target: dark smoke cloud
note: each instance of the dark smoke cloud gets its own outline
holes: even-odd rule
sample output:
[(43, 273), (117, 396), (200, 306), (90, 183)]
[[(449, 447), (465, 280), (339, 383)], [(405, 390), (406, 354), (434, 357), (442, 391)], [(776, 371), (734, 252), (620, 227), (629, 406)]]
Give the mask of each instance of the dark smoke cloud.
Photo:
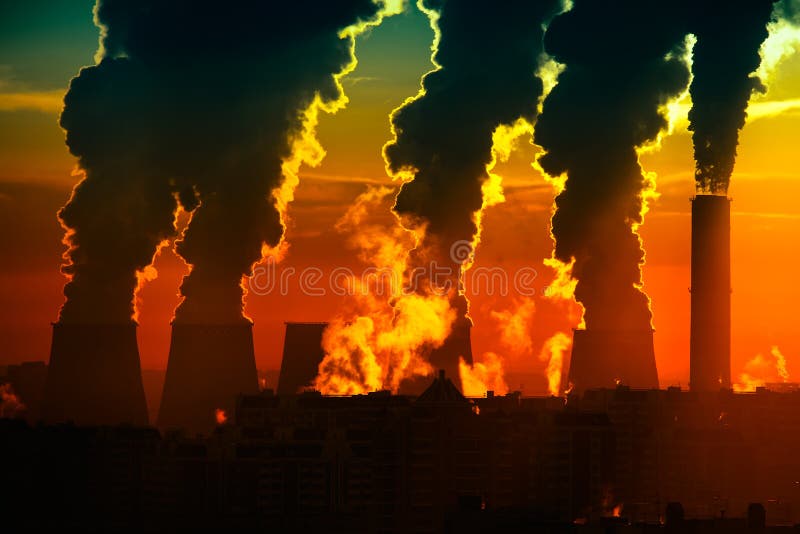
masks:
[[(739, 131), (744, 126), (748, 102), (753, 93), (766, 91), (761, 81), (754, 73), (762, 62), (758, 50), (768, 35), (767, 24), (772, 20), (773, 0), (738, 0), (722, 2), (706, 0), (695, 4), (692, 9), (691, 32), (698, 38), (693, 50), (693, 78), (690, 89), (693, 106), (689, 114), (690, 126), (693, 136), (696, 165), (696, 183), (698, 192), (726, 195), (735, 162)], [(787, 3), (785, 9), (792, 9)]]
[(148, 80), (138, 66), (126, 61), (107, 60), (97, 66), (85, 69), (71, 82), (60, 124), (67, 132), (66, 142), (71, 152), (77, 157), (86, 177), (75, 188), (69, 201), (59, 212), (59, 217), (67, 232), (67, 240), (70, 246), (63, 271), (72, 276), (64, 291), (66, 299), (60, 313), (61, 322), (129, 322), (134, 314), (132, 296), (137, 284), (137, 272), (149, 265), (158, 244), (174, 233), (173, 213), (177, 206), (170, 184), (161, 177), (153, 165), (154, 140), (159, 134), (150, 109)]
[(303, 131), (303, 113), (318, 93), (324, 103), (338, 100), (342, 94), (334, 78), (351, 60), (350, 38), (342, 38), (339, 31), (352, 24), (374, 19), (382, 6), (369, 0), (326, 2), (265, 2), (254, 0), (231, 2), (184, 0), (99, 0), (95, 16), (102, 35), (99, 65), (83, 69), (71, 84), (60, 123), (67, 131), (67, 144), (87, 174), (60, 213), (71, 244), (65, 271), (73, 276), (65, 290), (67, 300), (61, 312), (61, 321), (129, 321), (133, 310), (131, 302), (137, 272), (149, 264), (159, 242), (174, 235), (173, 215), (178, 205), (195, 213), (176, 249), (193, 267), (180, 289), (185, 298), (176, 313), (176, 320), (187, 322), (243, 321), (241, 279), (261, 257), (262, 244), (276, 246), (284, 233), (271, 191), (282, 183), (281, 162), (291, 154), (291, 140)]
[(784, 20), (795, 26), (800, 25), (800, 0), (779, 0), (774, 6), (774, 10), (773, 12), (774, 18)]
[(487, 180), (486, 165), (491, 161), (492, 135), (497, 126), (513, 124), (519, 117), (534, 122), (543, 86), (535, 74), (542, 58), (544, 25), (562, 7), (559, 0), (528, 2), (462, 2), (450, 0), (424, 0), (423, 6), (440, 14), (437, 23), (441, 37), (434, 59), (441, 68), (427, 74), (423, 80), (425, 94), (402, 107), (392, 117), (397, 139), (384, 148), (390, 171), (415, 170), (414, 180), (403, 185), (396, 201), (395, 211), (408, 222), (427, 225), (425, 241), (418, 249), (414, 259), (418, 264), (434, 260), (452, 269), (456, 279), (450, 281), (455, 287), (460, 264), (450, 258), (450, 246), (456, 241), (472, 241), (477, 230), (473, 215), (482, 207), (481, 185)]
[(639, 288), (644, 253), (633, 225), (641, 223), (642, 193), (646, 185), (635, 149), (655, 139), (667, 123), (658, 108), (684, 90), (689, 80), (689, 72), (683, 60), (685, 31), (681, 11), (674, 6), (634, 0), (575, 0), (571, 10), (556, 17), (548, 27), (545, 37), (545, 50), (566, 67), (546, 99), (535, 132), (535, 141), (546, 150), (539, 163), (552, 177), (567, 173), (566, 188), (556, 198), (557, 210), (552, 220), (556, 257), (567, 264), (574, 257), (573, 277), (577, 279), (576, 298), (584, 305), (587, 328), (614, 330), (650, 329), (651, 315), (647, 297)]

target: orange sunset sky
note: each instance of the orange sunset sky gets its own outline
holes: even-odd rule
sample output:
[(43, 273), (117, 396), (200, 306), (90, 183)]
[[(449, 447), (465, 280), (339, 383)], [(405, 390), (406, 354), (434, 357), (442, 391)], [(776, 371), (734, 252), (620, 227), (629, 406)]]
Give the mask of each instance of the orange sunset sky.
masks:
[[(0, 27), (0, 365), (48, 358), (51, 321), (56, 320), (64, 278), (59, 272), (62, 231), (55, 216), (77, 179), (71, 173), (76, 163), (66, 148), (57, 120), (69, 78), (83, 65), (92, 64), (98, 40), (89, 2), (55, 2), (42, 13), (13, 13)], [(732, 210), (732, 376), (735, 383), (750, 359), (777, 346), (786, 357), (790, 378), (800, 380), (800, 340), (797, 309), (800, 291), (800, 53), (779, 61), (768, 77), (768, 92), (751, 102), (749, 120), (741, 134), (737, 164), (731, 184)], [(363, 268), (334, 226), (359, 194), (372, 185), (393, 185), (384, 168), (380, 147), (391, 138), (389, 112), (418, 91), (420, 76), (432, 68), (430, 50), (433, 34), (424, 15), (412, 7), (357, 39), (358, 68), (343, 82), (350, 102), (345, 110), (321, 118), (317, 136), (328, 154), (318, 168), (303, 167), (286, 237), (291, 248), (276, 272), (316, 267), (327, 273), (337, 267)], [(647, 255), (644, 279), (654, 312), (656, 354), (661, 386), (688, 384), (689, 308), (690, 199), (694, 191), (694, 165), (684, 103), (676, 109), (675, 131), (664, 139), (660, 149), (641, 156), (644, 170), (657, 173), (659, 197), (652, 205), (641, 232)], [(534, 267), (539, 273), (534, 285), (539, 295), (552, 279), (552, 272), (541, 263), (553, 249), (548, 225), (554, 192), (532, 164), (537, 149), (522, 137), (510, 160), (495, 167), (503, 179), (506, 202), (488, 209), (475, 267), (502, 267), (512, 274), (522, 267)], [(511, 347), (501, 344), (502, 312), (515, 313), (525, 300), (512, 292), (507, 295), (472, 295), (473, 351), (478, 361), (489, 350), (504, 357), (507, 369), (525, 374), (525, 394), (545, 394), (546, 382), (538, 355), (545, 340), (559, 330), (568, 332), (573, 325), (564, 309), (534, 297), (536, 312), (525, 320), (530, 343)], [(257, 365), (262, 369), (277, 369), (280, 364), (284, 321), (326, 321), (342, 306), (342, 297), (303, 295), (293, 277), (288, 294), (250, 295), (246, 311), (254, 321)], [(140, 351), (143, 369), (166, 368), (171, 318), (178, 299), (178, 287), (186, 266), (166, 247), (154, 262), (159, 274), (139, 294)], [(777, 380), (777, 372), (768, 369), (765, 380)], [(798, 41), (784, 42), (787, 53)]]

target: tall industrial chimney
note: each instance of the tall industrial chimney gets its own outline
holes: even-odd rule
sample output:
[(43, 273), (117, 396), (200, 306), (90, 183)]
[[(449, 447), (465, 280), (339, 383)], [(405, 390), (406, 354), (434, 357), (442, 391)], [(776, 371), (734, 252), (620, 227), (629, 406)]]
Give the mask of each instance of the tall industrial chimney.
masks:
[(54, 323), (49, 366), (46, 381), (42, 413), (43, 419), (48, 422), (60, 422), (71, 421), (79, 425), (100, 425), (129, 424), (144, 426), (148, 423), (147, 410), (142, 380), (136, 333), (137, 323), (131, 322), (116, 324), (88, 324)]
[(658, 377), (655, 358), (652, 329), (642, 330), (619, 331), (586, 329), (575, 329), (568, 376), (568, 381), (573, 391), (580, 392), (594, 388), (613, 388), (620, 383), (631, 387), (649, 389), (658, 388)]
[(252, 323), (246, 322), (231, 324), (190, 324), (173, 322), (169, 357), (158, 421), (158, 426), (165, 429), (183, 429), (193, 433), (210, 433), (217, 423), (217, 410), (222, 410), (230, 417), (234, 412), (239, 394), (254, 394), (259, 391), (253, 344)]
[(725, 196), (711, 195), (697, 195), (692, 202), (691, 291), (690, 364), (690, 388), (695, 391), (714, 391), (731, 387), (730, 363), (731, 308), (730, 239), (730, 199)]
[(292, 395), (311, 385), (318, 373), (319, 366), (324, 357), (324, 351), (322, 347), (322, 336), (329, 323), (319, 322), (286, 322), (285, 338), (277, 391), (278, 395)]
[(420, 395), (427, 389), (438, 370), (443, 370), (457, 388), (462, 391), (459, 368), (459, 359), (462, 358), (468, 364), (473, 365), (473, 357), (471, 345), (471, 319), (462, 316), (454, 323), (450, 334), (442, 345), (431, 350), (427, 358), (433, 370), (433, 375), (426, 377), (419, 377), (404, 380), (401, 384), (399, 393), (407, 395)]

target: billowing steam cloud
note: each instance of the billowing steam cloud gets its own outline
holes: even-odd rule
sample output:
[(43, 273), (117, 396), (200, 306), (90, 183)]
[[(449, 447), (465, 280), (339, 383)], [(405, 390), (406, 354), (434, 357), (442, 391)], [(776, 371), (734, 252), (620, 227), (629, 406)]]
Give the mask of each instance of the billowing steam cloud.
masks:
[(138, 276), (149, 265), (158, 245), (175, 234), (174, 216), (178, 206), (193, 212), (190, 224), (176, 248), (192, 267), (181, 288), (184, 299), (176, 313), (176, 320), (187, 322), (230, 322), (243, 321), (241, 280), (262, 256), (262, 246), (278, 246), (283, 234), (282, 212), (292, 193), (282, 186), (287, 172), (286, 163), (314, 126), (317, 108), (333, 112), (346, 101), (337, 77), (354, 66), (353, 39), (358, 31), (379, 21), (387, 6), (370, 0), (277, 3), (247, 0), (231, 3), (189, 0), (99, 0), (94, 13), (102, 35), (97, 65), (83, 69), (71, 84), (60, 123), (67, 131), (67, 143), (86, 175), (60, 213), (70, 247), (65, 272), (72, 276), (65, 290), (67, 299), (61, 311), (62, 322), (130, 321), (134, 313), (132, 299)]
[[(484, 2), (480, 4), (443, 0), (422, 0), (419, 7), (428, 13), (437, 35), (433, 58), (438, 68), (425, 76), (422, 81), (423, 91), (396, 111), (391, 118), (397, 138), (385, 147), (385, 155), (390, 173), (414, 179), (404, 184), (397, 198), (395, 209), (407, 227), (425, 227), (425, 237), (412, 256), (410, 269), (419, 269), (434, 261), (440, 266), (449, 268), (451, 279), (441, 281), (454, 291), (460, 288), (461, 265), (469, 258), (452, 253), (454, 243), (463, 242), (477, 244), (480, 227), (480, 213), (487, 201), (484, 186), (489, 178), (487, 167), (493, 160), (493, 134), (498, 127), (512, 125), (520, 119), (533, 123), (544, 84), (535, 74), (541, 62), (544, 25), (562, 6), (558, 0), (531, 2)], [(462, 317), (466, 312), (466, 303), (457, 297), (454, 301)]]
[(437, 68), (424, 76), (420, 93), (391, 114), (395, 138), (383, 149), (389, 173), (405, 180), (393, 206), (404, 227), (364, 225), (361, 204), (386, 195), (369, 193), (360, 199), (346, 225), (359, 235), (356, 242), (361, 258), (403, 282), (401, 291), (392, 291), (388, 299), (379, 298), (385, 293), (357, 295), (351, 307), (332, 321), (323, 341), (326, 355), (313, 386), (324, 393), (339, 394), (359, 393), (379, 389), (397, 390), (404, 381), (433, 371), (430, 362), (450, 368), (448, 372), (469, 378), (467, 386), (485, 392), (485, 378), (496, 388), (502, 381), (500, 360), (492, 355), (478, 368), (459, 369), (459, 355), (445, 348), (446, 356), (437, 361), (430, 351), (445, 347), (453, 329), (467, 324), (467, 302), (461, 292), (461, 271), (471, 263), (471, 252), (479, 242), (481, 209), (502, 199), (501, 189), (490, 173), (495, 159), (506, 154), (513, 136), (530, 129), (544, 85), (536, 75), (541, 60), (544, 23), (560, 8), (560, 1), (467, 3), (451, 0), (419, 0), (418, 7), (428, 15), (436, 36), (432, 56)]
[(75, 188), (70, 199), (58, 214), (67, 232), (65, 240), (70, 247), (63, 271), (71, 277), (64, 291), (66, 299), (60, 313), (61, 322), (130, 322), (134, 314), (132, 298), (138, 282), (137, 277), (151, 262), (157, 246), (174, 232), (174, 213), (177, 206), (172, 187), (153, 164), (161, 135), (154, 119), (150, 100), (152, 79), (138, 66), (128, 61), (106, 60), (97, 66), (85, 69), (71, 82), (60, 124), (67, 130), (66, 142), (71, 152), (77, 156), (85, 177)]
[(652, 187), (652, 181), (644, 176), (638, 160), (637, 148), (654, 141), (668, 123), (660, 109), (684, 89), (689, 81), (680, 11), (667, 9), (653, 10), (638, 0), (613, 1), (575, 0), (572, 9), (556, 17), (548, 27), (545, 37), (545, 50), (565, 67), (556, 85), (546, 98), (535, 132), (535, 141), (547, 151), (538, 162), (549, 175), (556, 177), (566, 173), (566, 186), (556, 198), (556, 211), (552, 220), (556, 259), (568, 265), (573, 259), (572, 276), (578, 281), (574, 296), (585, 306), (585, 327), (606, 330), (645, 330), (650, 328), (651, 314), (648, 297), (641, 291), (641, 266), (644, 256), (636, 229), (643, 220), (643, 194)]
[(693, 106), (689, 114), (690, 126), (693, 136), (696, 165), (696, 185), (699, 193), (726, 194), (735, 163), (739, 130), (744, 126), (748, 102), (753, 92), (766, 90), (756, 73), (761, 61), (759, 50), (768, 35), (767, 26), (771, 19), (774, 0), (716, 2), (709, 0), (695, 4), (690, 30), (697, 38), (693, 51), (693, 78), (690, 89)]

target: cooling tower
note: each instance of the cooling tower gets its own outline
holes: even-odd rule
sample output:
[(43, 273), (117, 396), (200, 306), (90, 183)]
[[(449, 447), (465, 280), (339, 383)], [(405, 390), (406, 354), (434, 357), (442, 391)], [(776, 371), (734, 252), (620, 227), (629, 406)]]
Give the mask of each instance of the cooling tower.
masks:
[(232, 324), (189, 324), (173, 323), (169, 357), (158, 421), (158, 427), (165, 429), (182, 429), (194, 433), (208, 433), (215, 428), (217, 410), (222, 410), (229, 416), (233, 415), (239, 394), (256, 394), (259, 390), (253, 343), (252, 324), (247, 322)]
[(613, 388), (620, 383), (635, 388), (658, 388), (658, 378), (655, 360), (652, 330), (615, 331), (575, 329), (568, 379), (573, 391), (580, 392), (594, 388)]
[(42, 412), (44, 420), (50, 422), (71, 421), (80, 425), (119, 424), (148, 425), (147, 410), (142, 382), (135, 322), (119, 324), (80, 324), (54, 323), (49, 366), (47, 374)]
[(285, 336), (281, 366), (277, 390), (278, 395), (292, 395), (311, 385), (318, 373), (319, 364), (323, 361), (324, 354), (322, 343), (323, 332), (329, 323), (313, 322), (286, 322)]
[(717, 391), (721, 388), (730, 388), (731, 285), (730, 264), (730, 199), (724, 196), (708, 195), (697, 195), (692, 202), (691, 289), (690, 358), (690, 388), (695, 391)]
[[(473, 361), (470, 332), (472, 324), (469, 318), (462, 317), (454, 323), (450, 335), (440, 347), (432, 349), (427, 359), (433, 369), (432, 373), (436, 373), (436, 370), (443, 370), (457, 388), (462, 391), (459, 368), (459, 359), (463, 358), (465, 362), (471, 365)], [(418, 377), (414, 379), (405, 380), (401, 383), (399, 394), (418, 396), (424, 392), (430, 384), (434, 374), (428, 377)]]

